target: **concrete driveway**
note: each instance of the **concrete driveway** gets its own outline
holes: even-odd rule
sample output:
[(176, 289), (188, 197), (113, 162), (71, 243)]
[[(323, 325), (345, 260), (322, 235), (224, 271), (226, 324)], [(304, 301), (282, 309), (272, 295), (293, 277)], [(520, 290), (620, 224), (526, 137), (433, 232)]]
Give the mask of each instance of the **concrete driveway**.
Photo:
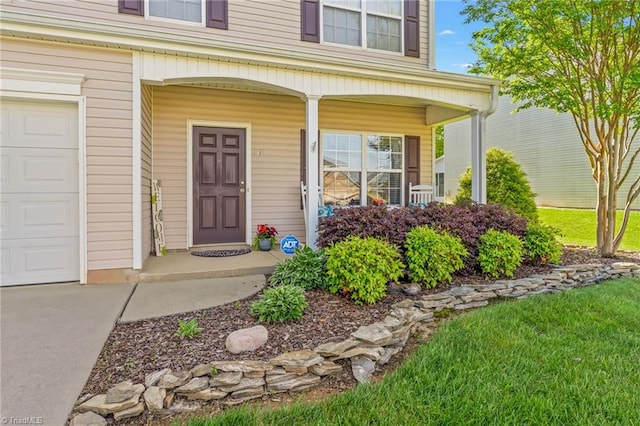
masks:
[(134, 284), (102, 285), (98, 286), (73, 284), (50, 284), (0, 289), (0, 421), (4, 424), (36, 424), (60, 426), (64, 424), (115, 322), (119, 317), (134, 288)]
[(217, 306), (245, 298), (261, 290), (266, 284), (265, 275), (250, 275), (225, 278), (212, 278), (152, 283), (99, 285), (51, 284), (6, 288), (0, 288), (0, 424), (23, 424), (64, 425), (116, 321), (132, 321)]

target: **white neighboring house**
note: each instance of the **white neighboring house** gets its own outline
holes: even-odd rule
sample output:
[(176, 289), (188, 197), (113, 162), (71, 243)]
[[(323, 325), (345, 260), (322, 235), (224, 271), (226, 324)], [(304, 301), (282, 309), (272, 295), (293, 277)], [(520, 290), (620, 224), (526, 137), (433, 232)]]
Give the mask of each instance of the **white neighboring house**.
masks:
[[(591, 169), (577, 130), (570, 114), (561, 114), (549, 109), (531, 108), (517, 113), (513, 113), (519, 104), (512, 104), (509, 96), (500, 96), (497, 112), (487, 118), (486, 129), (486, 149), (496, 146), (512, 152), (527, 175), (533, 190), (537, 195), (536, 202), (538, 206), (546, 206), (572, 208), (596, 208), (596, 187), (591, 175)], [(466, 120), (445, 125), (445, 154), (442, 168), (447, 170), (444, 179), (444, 193), (446, 201), (453, 201), (458, 191), (458, 179), (471, 163), (471, 129)], [(623, 208), (631, 177), (640, 175), (640, 164), (636, 163), (627, 181), (619, 193), (618, 204), (619, 208)], [(640, 199), (633, 203), (634, 210), (640, 209)]]

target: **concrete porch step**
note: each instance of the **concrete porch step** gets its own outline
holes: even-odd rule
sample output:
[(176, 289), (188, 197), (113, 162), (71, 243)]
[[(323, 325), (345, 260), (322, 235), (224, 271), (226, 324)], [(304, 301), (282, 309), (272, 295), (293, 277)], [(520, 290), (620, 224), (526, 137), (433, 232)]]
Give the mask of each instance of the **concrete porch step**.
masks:
[[(183, 280), (188, 280), (204, 278), (220, 278), (271, 274), (274, 270), (277, 263), (285, 260), (288, 257), (278, 250), (272, 250), (267, 252), (255, 251), (243, 255), (222, 257), (203, 257), (195, 256), (186, 251), (169, 253), (164, 256), (152, 256), (148, 258), (139, 274), (138, 281), (142, 283)], [(247, 247), (245, 246), (223, 247), (216, 246), (212, 247), (197, 247), (193, 251), (210, 250), (215, 250)]]

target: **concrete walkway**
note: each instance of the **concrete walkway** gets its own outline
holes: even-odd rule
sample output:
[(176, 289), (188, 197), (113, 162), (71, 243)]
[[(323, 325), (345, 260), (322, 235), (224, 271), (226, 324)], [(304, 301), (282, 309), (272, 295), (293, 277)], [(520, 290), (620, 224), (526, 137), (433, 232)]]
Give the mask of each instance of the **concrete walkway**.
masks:
[(206, 279), (165, 282), (141, 283), (137, 285), (134, 293), (126, 307), (120, 320), (122, 322), (133, 321), (208, 308), (233, 302), (247, 297), (260, 291), (266, 284), (265, 275), (251, 275), (241, 277)]
[(59, 426), (64, 424), (90, 373), (100, 352), (116, 321), (132, 321), (217, 306), (248, 297), (265, 286), (265, 275), (152, 283), (99, 285), (53, 284), (7, 288), (0, 289), (0, 420), (3, 424), (39, 424)]
[[(89, 375), (106, 339), (113, 327), (134, 288), (133, 284), (94, 286), (84, 286), (77, 284), (50, 284), (24, 287), (4, 288), (0, 289), (0, 355), (0, 411), (2, 424), (39, 424), (60, 426), (64, 424)], [(20, 422), (26, 418), (33, 421)]]

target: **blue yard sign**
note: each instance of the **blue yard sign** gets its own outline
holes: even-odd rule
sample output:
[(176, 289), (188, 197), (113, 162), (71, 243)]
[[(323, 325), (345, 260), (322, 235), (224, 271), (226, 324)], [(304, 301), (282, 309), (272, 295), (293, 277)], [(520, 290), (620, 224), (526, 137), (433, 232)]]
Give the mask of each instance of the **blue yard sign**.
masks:
[(289, 234), (282, 239), (280, 244), (282, 252), (288, 255), (293, 255), (296, 249), (300, 246), (300, 241), (293, 235)]

